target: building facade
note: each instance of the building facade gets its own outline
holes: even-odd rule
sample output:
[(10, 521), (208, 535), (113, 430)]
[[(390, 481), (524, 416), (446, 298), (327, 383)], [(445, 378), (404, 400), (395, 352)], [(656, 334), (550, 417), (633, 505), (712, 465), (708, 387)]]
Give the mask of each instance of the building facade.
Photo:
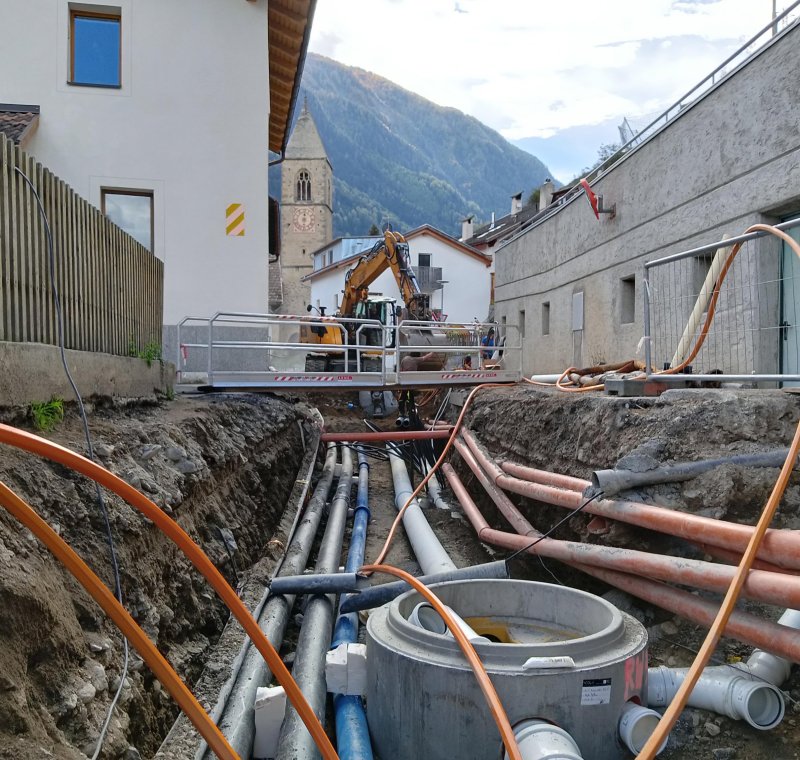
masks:
[[(265, 312), (268, 307), (268, 207), (267, 148), (280, 151), (296, 93), (313, 7), (309, 0), (259, 0), (247, 1), (193, 0), (190, 10), (184, 0), (116, 0), (112, 5), (62, 0), (10, 0), (3, 3), (0, 31), (0, 67), (4, 72), (0, 102), (36, 104), (40, 110), (37, 129), (25, 148), (164, 261), (164, 351), (173, 358), (175, 326), (184, 316), (208, 317), (218, 311)], [(270, 53), (281, 47), (284, 68), (270, 75)]]
[[(596, 219), (583, 193), (576, 194), (495, 247), (497, 320), (519, 326), (523, 339), (526, 372), (549, 373), (577, 366), (642, 358), (644, 263), (740, 234), (753, 223), (775, 223), (800, 214), (800, 139), (796, 74), (800, 65), (800, 28), (796, 23), (768, 40), (759, 50), (730, 71), (720, 72), (703, 92), (684, 103), (666, 125), (628, 151), (622, 160), (593, 183), (593, 191), (616, 211)], [(738, 282), (739, 305), (730, 304), (742, 320), (723, 341), (745, 343), (739, 367), (725, 368), (725, 355), (714, 368), (752, 372), (797, 371), (797, 360), (787, 356), (783, 345), (796, 343), (794, 314), (780, 311), (782, 304), (795, 303), (794, 279), (780, 274), (792, 261), (775, 238), (764, 238), (750, 244), (751, 272)], [(683, 277), (696, 280), (694, 287), (676, 280), (662, 286), (686, 289), (690, 301), (655, 320), (675, 322), (673, 333), (679, 337), (704, 275), (688, 272)], [(658, 368), (672, 359), (672, 346), (666, 345), (652, 358)], [(693, 264), (707, 271), (712, 258), (700, 258)]]

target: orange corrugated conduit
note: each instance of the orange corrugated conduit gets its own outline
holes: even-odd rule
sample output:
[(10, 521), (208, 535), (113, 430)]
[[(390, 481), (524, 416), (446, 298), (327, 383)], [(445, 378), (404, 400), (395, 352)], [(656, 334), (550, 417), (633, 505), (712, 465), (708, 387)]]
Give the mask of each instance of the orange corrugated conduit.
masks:
[(197, 569), (209, 582), (245, 631), (264, 659), (278, 682), (285, 690), (288, 698), (310, 732), (323, 757), (327, 760), (339, 760), (338, 756), (322, 726), (283, 662), (250, 613), (230, 586), (213, 564), (182, 528), (149, 499), (126, 482), (101, 466), (64, 447), (32, 434), (0, 423), (0, 442), (38, 455), (56, 462), (87, 476), (118, 495), (152, 521), (187, 557)]
[[(636, 760), (652, 760), (677, 720), (719, 641), (727, 624), (768, 527), (779, 505), (789, 481), (800, 447), (800, 425), (799, 421), (787, 456), (776, 483), (764, 508), (729, 589), (707, 636), (685, 678), (652, 734), (638, 755)], [(746, 232), (763, 231), (777, 236), (790, 246), (800, 260), (800, 245), (784, 232), (768, 225), (757, 224), (748, 228)], [(701, 337), (707, 333), (713, 306), (715, 306), (720, 284), (740, 246), (736, 245), (728, 257), (718, 280)], [(691, 360), (697, 353), (693, 350), (683, 364)]]
[(108, 588), (63, 539), (22, 499), (0, 480), (0, 504), (15, 518), (29, 529), (69, 571), (114, 622), (158, 679), (168, 691), (220, 760), (240, 760), (239, 756), (233, 749), (208, 715), (171, 666)]
[(446, 607), (435, 594), (416, 578), (403, 570), (378, 563), (363, 566), (362, 570), (369, 572), (378, 572), (392, 575), (408, 583), (430, 603), (442, 618), (458, 643), (474, 672), (502, 738), (503, 743), (511, 760), (523, 760), (512, 728), (498, 695), (485, 669), (472, 644), (447, 611)]

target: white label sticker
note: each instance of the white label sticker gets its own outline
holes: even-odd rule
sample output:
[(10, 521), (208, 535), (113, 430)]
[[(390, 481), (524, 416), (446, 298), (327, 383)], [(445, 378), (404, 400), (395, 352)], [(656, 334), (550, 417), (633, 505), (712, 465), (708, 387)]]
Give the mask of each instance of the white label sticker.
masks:
[(609, 704), (611, 699), (611, 678), (603, 679), (589, 679), (583, 681), (581, 693), (581, 705), (592, 705)]

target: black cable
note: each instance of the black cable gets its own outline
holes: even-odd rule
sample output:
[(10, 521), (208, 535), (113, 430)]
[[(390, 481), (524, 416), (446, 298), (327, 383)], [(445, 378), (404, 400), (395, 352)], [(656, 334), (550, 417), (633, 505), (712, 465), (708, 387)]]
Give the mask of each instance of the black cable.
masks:
[(512, 560), (521, 554), (528, 551), (541, 541), (548, 537), (559, 527), (574, 516), (583, 510), (590, 503), (603, 495), (603, 491), (599, 491), (584, 501), (581, 505), (570, 512), (553, 526), (546, 532), (538, 537), (528, 545), (519, 549), (509, 556), (505, 561), (507, 565)]
[[(26, 174), (15, 166), (15, 170), (28, 185), (35, 199), (44, 224), (48, 246), (48, 259), (51, 289), (56, 314), (57, 336), (62, 366), (77, 403), (86, 441), (89, 459), (96, 462), (86, 412), (80, 393), (68, 367), (65, 351), (63, 318), (60, 299), (55, 276), (55, 259), (53, 239), (49, 220), (38, 192)], [(103, 518), (115, 584), (115, 594), (119, 602), (123, 604), (118, 560), (107, 508), (103, 492), (99, 484), (95, 481), (96, 498)], [(129, 661), (129, 646), (127, 638), (123, 636), (124, 657), (120, 683), (109, 707), (91, 760), (98, 760), (114, 709), (118, 702), (127, 677)]]

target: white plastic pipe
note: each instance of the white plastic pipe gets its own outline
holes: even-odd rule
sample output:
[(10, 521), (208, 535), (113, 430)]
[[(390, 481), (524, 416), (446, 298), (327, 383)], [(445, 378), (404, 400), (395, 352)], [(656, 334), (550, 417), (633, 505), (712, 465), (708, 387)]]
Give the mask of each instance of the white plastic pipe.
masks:
[[(633, 755), (638, 755), (653, 732), (661, 719), (661, 715), (656, 711), (632, 702), (627, 702), (623, 709), (618, 726), (620, 739)], [(660, 754), (666, 746), (668, 739), (667, 735), (655, 755)]]
[[(774, 685), (758, 680), (752, 680), (746, 669), (733, 666), (715, 666), (706, 668), (695, 686), (687, 702), (689, 706), (716, 712), (734, 719), (742, 719), (755, 728), (762, 730), (774, 729), (784, 717), (785, 706), (782, 695)], [(670, 669), (662, 666), (648, 669), (648, 704), (652, 707), (662, 707), (669, 704), (686, 676), (688, 668)]]
[[(571, 736), (561, 728), (541, 720), (533, 719), (523, 721), (514, 727), (514, 731), (518, 746), (523, 760), (584, 760), (580, 750)], [(505, 752), (503, 760), (509, 760), (509, 756)]]
[[(453, 636), (446, 624), (434, 607), (427, 602), (420, 602), (412, 611), (408, 619), (410, 623), (429, 631), (442, 635)], [(489, 639), (478, 634), (456, 613), (450, 607), (445, 606), (459, 628), (472, 643), (490, 643)]]
[[(751, 675), (764, 680), (778, 687), (782, 685), (789, 677), (792, 665), (790, 661), (767, 652), (756, 649), (748, 659), (745, 667)], [(791, 628), (800, 629), (800, 610), (787, 609), (777, 623)]]
[(561, 374), (558, 373), (554, 374), (535, 374), (530, 376), (530, 380), (541, 383), (555, 384), (561, 376)]

